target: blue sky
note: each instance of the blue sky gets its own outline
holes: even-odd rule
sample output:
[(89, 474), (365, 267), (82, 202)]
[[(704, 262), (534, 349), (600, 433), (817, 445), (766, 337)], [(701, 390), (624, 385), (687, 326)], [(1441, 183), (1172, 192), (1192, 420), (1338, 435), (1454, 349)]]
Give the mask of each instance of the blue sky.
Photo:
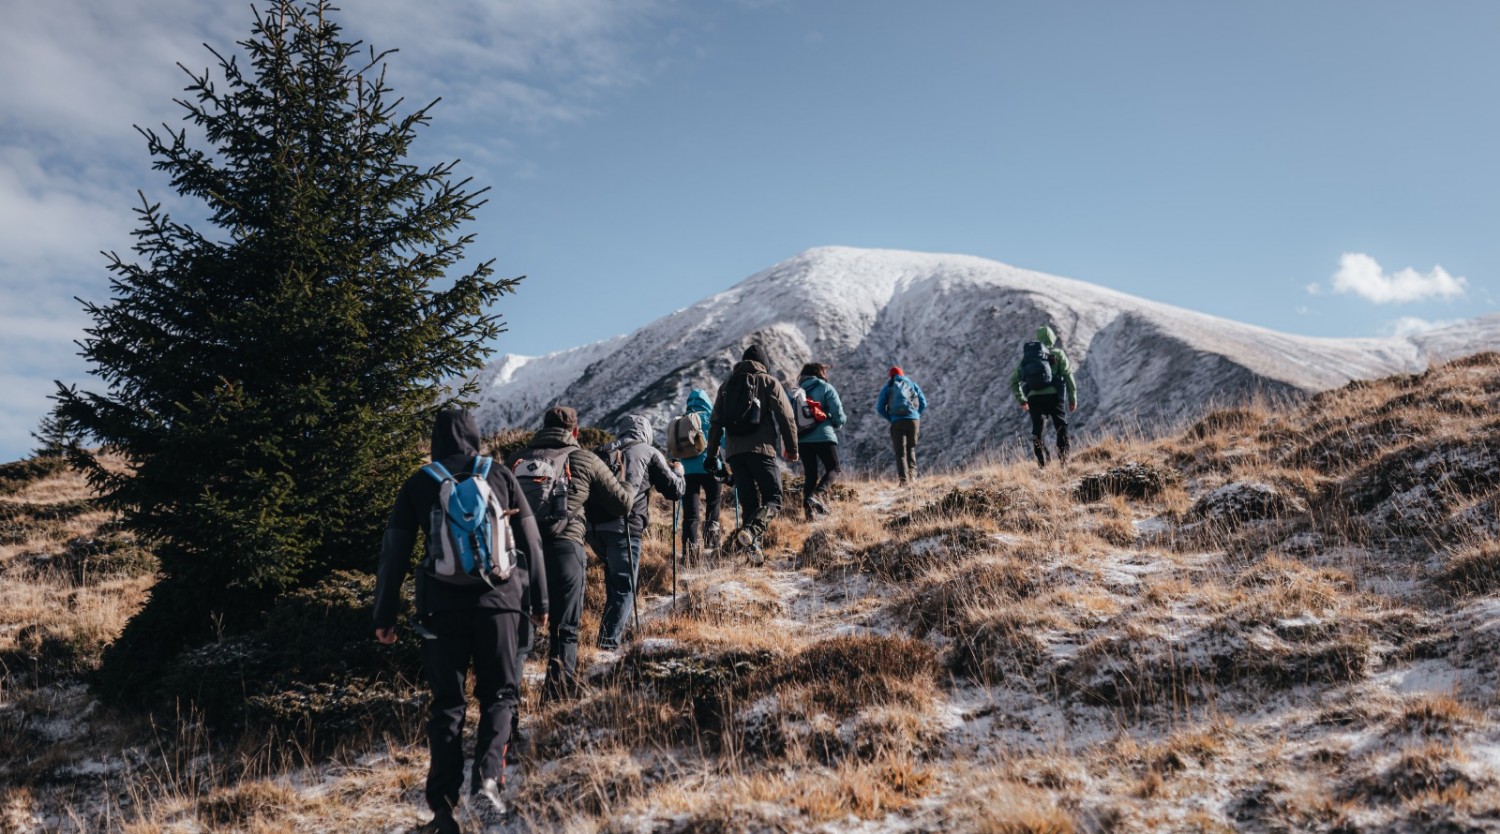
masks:
[[(387, 79), (412, 102), (443, 96), (419, 148), (422, 161), (462, 157), (461, 171), (494, 191), (476, 221), (473, 257), (495, 258), (499, 273), (530, 277), (500, 308), (511, 325), (496, 350), (541, 354), (629, 331), (812, 246), (843, 245), (974, 254), (1272, 328), (1317, 336), (1374, 336), (1500, 310), (1500, 4), (1492, 2), (1117, 2), (982, 2), (586, 0), (427, 0), (343, 0), (340, 21), (378, 48), (396, 48)], [(174, 204), (132, 127), (178, 119), (172, 100), (184, 84), (175, 62), (207, 67), (205, 42), (224, 49), (249, 32), (249, 5), (188, 0), (57, 0), (11, 5), (0, 39), (0, 113), (0, 389), (0, 460), (24, 454), (54, 379), (88, 382), (72, 343), (86, 323), (73, 296), (102, 300), (109, 290), (101, 250), (128, 250), (136, 192)]]

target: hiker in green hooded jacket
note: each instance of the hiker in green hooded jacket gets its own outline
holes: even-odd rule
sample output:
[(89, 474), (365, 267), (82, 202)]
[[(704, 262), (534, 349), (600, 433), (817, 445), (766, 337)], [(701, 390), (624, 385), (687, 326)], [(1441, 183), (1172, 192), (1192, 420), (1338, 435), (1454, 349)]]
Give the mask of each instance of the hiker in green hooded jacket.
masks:
[(1071, 364), (1051, 328), (1043, 325), (1036, 332), (1036, 340), (1023, 345), (1023, 358), (1010, 378), (1010, 385), (1023, 411), (1027, 411), (1031, 419), (1033, 448), (1039, 467), (1045, 467), (1048, 461), (1046, 445), (1042, 438), (1046, 418), (1051, 417), (1055, 429), (1058, 460), (1065, 464), (1069, 449), (1069, 439), (1066, 413), (1077, 409), (1077, 392)]

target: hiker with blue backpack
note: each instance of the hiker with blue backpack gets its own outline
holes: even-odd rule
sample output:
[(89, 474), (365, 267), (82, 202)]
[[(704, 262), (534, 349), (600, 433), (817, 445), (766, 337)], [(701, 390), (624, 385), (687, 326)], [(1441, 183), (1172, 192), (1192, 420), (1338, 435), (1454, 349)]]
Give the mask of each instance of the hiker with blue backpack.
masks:
[(587, 510), (589, 546), (604, 560), (606, 597), (597, 640), (597, 648), (612, 651), (618, 649), (634, 606), (643, 535), (648, 525), (651, 493), (653, 489), (673, 503), (682, 497), (685, 487), (681, 464), (669, 462), (663, 453), (652, 445), (653, 429), (648, 418), (632, 414), (624, 419), (624, 429), (616, 440), (594, 451), (626, 487), (632, 498), (628, 511), (616, 514), (594, 509)]
[(1045, 468), (1048, 462), (1047, 448), (1043, 438), (1046, 419), (1051, 418), (1055, 431), (1058, 462), (1065, 465), (1069, 450), (1068, 426), (1066, 412), (1077, 409), (1077, 392), (1071, 364), (1053, 330), (1047, 326), (1038, 327), (1035, 340), (1023, 344), (1022, 358), (1010, 380), (1010, 385), (1023, 411), (1028, 412), (1031, 420), (1033, 450), (1040, 468)]
[(566, 406), (553, 406), (544, 413), (543, 428), (534, 435), (529, 445), (510, 454), (505, 463), (516, 475), (527, 499), (538, 518), (547, 575), (551, 621), (549, 633), (547, 668), (542, 697), (548, 701), (573, 697), (577, 692), (578, 641), (583, 609), (586, 568), (585, 536), (587, 511), (623, 516), (631, 507), (632, 495), (596, 454), (579, 446), (577, 410)]
[(917, 477), (916, 449), (920, 435), (920, 420), (927, 407), (927, 401), (919, 386), (907, 377), (899, 366), (892, 366), (888, 373), (888, 380), (881, 389), (877, 398), (876, 408), (878, 413), (889, 422), (891, 439), (895, 456), (899, 483), (904, 486)]
[(838, 451), (838, 429), (844, 425), (847, 419), (837, 391), (827, 380), (827, 373), (831, 366), (820, 363), (806, 363), (802, 368), (797, 386), (791, 390), (791, 401), (798, 428), (799, 455), (803, 465), (803, 504), (805, 520), (810, 521), (820, 515), (827, 515), (829, 510), (824, 499), (835, 482), (841, 469)]
[(427, 535), (426, 555), (416, 569), (415, 630), (421, 637), (421, 660), (432, 694), (428, 732), (431, 760), (424, 795), (435, 817), (419, 830), (448, 834), (459, 831), (454, 815), (464, 780), (462, 733), (466, 713), (465, 680), (472, 664), (479, 719), (470, 780), (470, 801), (477, 809), (503, 813), (504, 760), (519, 694), (518, 636), (523, 616), (540, 628), (548, 622), (549, 604), (547, 574), (540, 567), (542, 546), (536, 521), (515, 477), (506, 468), (479, 454), (479, 433), (473, 417), (464, 410), (450, 409), (437, 413), (431, 443), (431, 462), (406, 480), (398, 493), (383, 537), (373, 613), (376, 640), (385, 645), (395, 642), (400, 595), (419, 529)]
[(708, 456), (707, 440), (713, 404), (706, 391), (694, 388), (688, 396), (684, 414), (673, 420), (668, 429), (668, 454), (681, 461), (685, 482), (685, 493), (682, 499), (682, 554), (685, 562), (695, 563), (703, 553), (717, 551), (720, 541), (720, 516), (722, 503), (723, 471), (710, 472), (704, 467)]

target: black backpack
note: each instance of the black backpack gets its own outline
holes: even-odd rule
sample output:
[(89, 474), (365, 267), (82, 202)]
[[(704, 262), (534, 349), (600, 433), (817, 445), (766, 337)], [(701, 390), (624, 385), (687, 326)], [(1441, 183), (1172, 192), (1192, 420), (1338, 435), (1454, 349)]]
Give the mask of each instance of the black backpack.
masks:
[(1054, 383), (1054, 377), (1052, 365), (1052, 356), (1046, 345), (1039, 341), (1030, 341), (1023, 345), (1023, 357), (1020, 367), (1020, 380), (1028, 393), (1052, 387)]
[(552, 539), (564, 535), (571, 517), (568, 501), (572, 477), (569, 461), (570, 447), (552, 449), (527, 448), (522, 451), (513, 466), (513, 472), (534, 515), (540, 532)]
[(728, 435), (744, 436), (756, 433), (761, 428), (762, 414), (761, 403), (751, 382), (751, 373), (738, 373), (731, 376), (721, 392), (720, 403), (723, 408), (722, 422)]

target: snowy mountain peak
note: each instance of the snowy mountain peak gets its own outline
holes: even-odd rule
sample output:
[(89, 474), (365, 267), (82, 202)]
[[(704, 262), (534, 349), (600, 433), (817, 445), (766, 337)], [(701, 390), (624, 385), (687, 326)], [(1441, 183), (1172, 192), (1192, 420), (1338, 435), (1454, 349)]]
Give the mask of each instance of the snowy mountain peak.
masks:
[(1057, 331), (1075, 367), (1080, 399), (1074, 425), (1085, 431), (1176, 424), (1213, 404), (1257, 393), (1292, 394), (1327, 389), (1351, 380), (1419, 370), (1433, 358), (1500, 348), (1500, 315), (1410, 337), (1333, 340), (1289, 335), (1134, 297), (1088, 283), (1026, 270), (973, 256), (833, 247), (810, 249), (627, 335), (541, 357), (503, 356), (479, 375), (482, 427), (536, 427), (546, 406), (559, 402), (577, 407), (584, 423), (611, 428), (628, 412), (646, 415), (661, 431), (694, 387), (714, 391), (749, 344), (758, 343), (771, 359), (772, 370), (791, 383), (804, 361), (832, 363), (831, 380), (846, 402), (850, 422), (840, 432), (845, 458), (878, 466), (887, 458), (884, 422), (872, 410), (888, 366), (900, 363), (923, 387), (932, 405), (922, 425), (923, 447), (941, 449), (943, 458), (954, 465), (1030, 432), (1007, 385), (1022, 343), (1043, 323)]

